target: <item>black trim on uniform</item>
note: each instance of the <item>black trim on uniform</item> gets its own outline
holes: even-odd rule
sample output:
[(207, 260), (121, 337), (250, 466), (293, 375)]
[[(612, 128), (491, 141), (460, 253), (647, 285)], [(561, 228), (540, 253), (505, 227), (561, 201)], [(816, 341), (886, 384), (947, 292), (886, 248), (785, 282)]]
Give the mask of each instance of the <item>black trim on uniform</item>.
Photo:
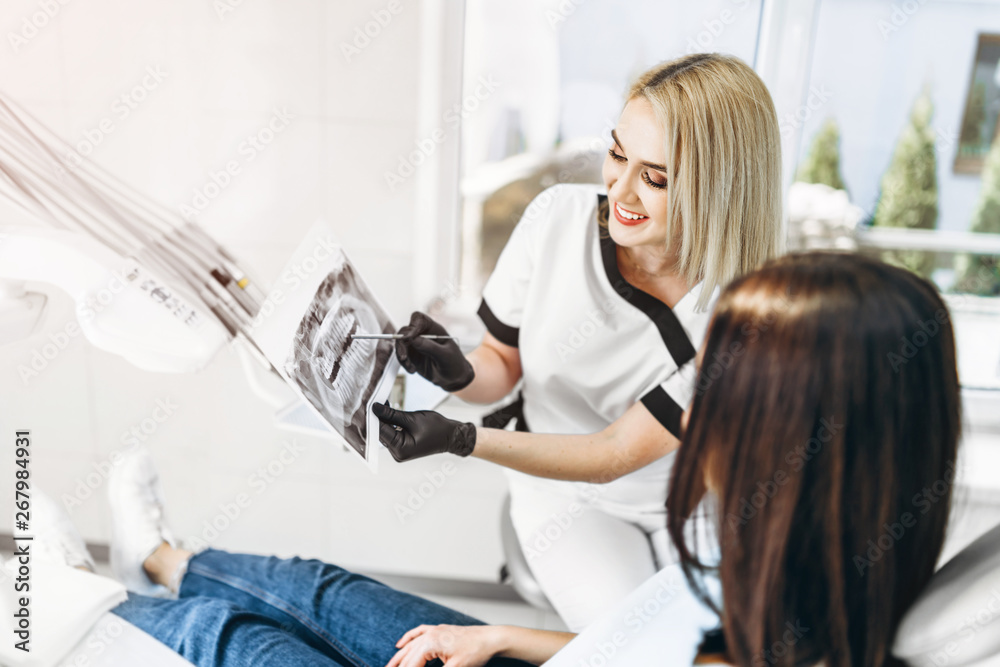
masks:
[(519, 392), (517, 399), (510, 403), (486, 415), (482, 419), (482, 426), (490, 428), (503, 429), (509, 424), (511, 420), (515, 420), (515, 430), (521, 432), (530, 432), (524, 416), (524, 401), (523, 392)]
[(484, 299), (483, 299), (477, 313), (489, 332), (491, 334), (501, 342), (512, 347), (518, 347), (519, 332), (519, 328), (510, 326), (500, 321), (494, 314)]
[(677, 438), (681, 439), (681, 417), (684, 410), (661, 386), (657, 386), (639, 400), (660, 423)]
[[(617, 260), (617, 245), (603, 228), (600, 240), (604, 268), (612, 288), (625, 300), (646, 314), (656, 326), (672, 358), (679, 368), (695, 357), (696, 350), (683, 327), (670, 307), (655, 297), (628, 282), (621, 274)], [(606, 195), (598, 195), (600, 209), (602, 205), (607, 208)]]

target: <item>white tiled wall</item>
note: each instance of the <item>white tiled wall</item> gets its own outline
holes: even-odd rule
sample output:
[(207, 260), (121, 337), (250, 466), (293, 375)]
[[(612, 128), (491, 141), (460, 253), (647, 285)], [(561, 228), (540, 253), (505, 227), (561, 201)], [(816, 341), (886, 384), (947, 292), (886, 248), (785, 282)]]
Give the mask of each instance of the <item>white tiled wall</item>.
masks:
[[(229, 160), (240, 160), (242, 170), (197, 219), (264, 283), (274, 279), (307, 227), (322, 215), (330, 221), (366, 278), (397, 320), (404, 320), (412, 308), (414, 183), (410, 180), (390, 192), (382, 176), (413, 148), (418, 103), (421, 5), (417, 0), (400, 0), (403, 8), (349, 63), (341, 48), (388, 0), (175, 0), (155, 3), (120, 0), (53, 0), (59, 13), (17, 50), (6, 37), (0, 45), (0, 87), (73, 144), (109, 117), (115, 128), (94, 148), (92, 159), (175, 210)], [(33, 477), (49, 494), (82, 499), (71, 515), (88, 541), (107, 542), (109, 531), (101, 463), (123, 445), (122, 435), (151, 417), (158, 399), (177, 406), (147, 439), (160, 465), (173, 521), (180, 535), (199, 535), (242, 492), (252, 501), (213, 543), (229, 549), (314, 556), (367, 570), (493, 580), (501, 563), (498, 516), (504, 485), (500, 471), (480, 462), (451, 459), (458, 469), (416, 514), (400, 519), (396, 507), (447, 459), (439, 458), (398, 466), (386, 455), (378, 477), (326, 442), (294, 435), (304, 450), (269, 483), (259, 485), (257, 471), (275, 460), (289, 434), (273, 427), (271, 410), (249, 390), (235, 353), (227, 349), (200, 375), (153, 375), (74, 338), (40, 375), (23, 383), (17, 370), (72, 317), (67, 296), (53, 292), (47, 319), (40, 335), (0, 349), (0, 443), (17, 427), (33, 429)], [(265, 126), (277, 107), (294, 118), (252, 162), (238, 152), (241, 141)], [(24, 18), (40, 12), (40, 0), (7, 0), (0, 11), (0, 34), (19, 33)], [(151, 67), (161, 79), (124, 119), (113, 105), (118, 97), (142, 82)], [(0, 456), (0, 488), (9, 489), (11, 456)], [(0, 512), (0, 531), (10, 532), (10, 511)]]

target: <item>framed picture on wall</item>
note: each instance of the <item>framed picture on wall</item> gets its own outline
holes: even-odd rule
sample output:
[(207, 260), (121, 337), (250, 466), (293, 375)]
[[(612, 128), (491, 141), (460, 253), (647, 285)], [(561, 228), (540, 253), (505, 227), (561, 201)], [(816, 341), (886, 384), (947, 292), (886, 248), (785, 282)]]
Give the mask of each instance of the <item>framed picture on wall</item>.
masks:
[(979, 38), (963, 115), (959, 136), (959, 146), (954, 165), (954, 172), (959, 173), (980, 173), (987, 154), (997, 133), (1000, 108), (1000, 34), (980, 34)]

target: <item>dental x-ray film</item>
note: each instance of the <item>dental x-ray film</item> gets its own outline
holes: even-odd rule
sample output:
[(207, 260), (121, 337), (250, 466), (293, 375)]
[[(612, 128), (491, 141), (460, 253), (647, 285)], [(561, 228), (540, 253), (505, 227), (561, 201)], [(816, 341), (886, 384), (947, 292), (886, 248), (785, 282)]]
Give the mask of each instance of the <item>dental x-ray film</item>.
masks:
[(393, 334), (397, 328), (334, 238), (332, 230), (321, 222), (312, 228), (276, 283), (254, 324), (254, 340), (268, 359), (323, 422), (365, 460), (374, 472), (377, 468), (377, 452), (380, 446), (378, 422), (369, 408), (376, 401), (386, 401), (398, 370), (398, 363), (393, 352), (393, 341), (356, 338), (364, 334)]

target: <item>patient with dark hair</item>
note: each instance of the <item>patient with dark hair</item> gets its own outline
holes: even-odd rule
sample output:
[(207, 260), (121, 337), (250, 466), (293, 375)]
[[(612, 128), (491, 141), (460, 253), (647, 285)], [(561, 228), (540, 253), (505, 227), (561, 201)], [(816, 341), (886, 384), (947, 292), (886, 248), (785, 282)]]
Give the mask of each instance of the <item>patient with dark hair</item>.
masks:
[[(324, 562), (229, 553), (212, 549), (196, 554), (180, 549), (167, 528), (157, 473), (147, 452), (140, 450), (118, 467), (111, 481), (116, 573), (135, 591), (115, 612), (197, 665), (334, 665), (418, 667), (437, 659), (448, 665), (546, 664), (552, 667), (579, 667), (601, 646), (616, 649), (614, 665), (711, 664), (847, 667), (897, 665), (890, 651), (902, 616), (929, 582), (942, 548), (950, 509), (960, 424), (959, 393), (953, 333), (945, 304), (930, 283), (902, 269), (852, 254), (815, 253), (783, 257), (730, 284), (720, 296), (701, 356), (698, 387), (670, 483), (668, 501), (669, 531), (681, 563), (664, 569), (580, 635), (483, 624), (473, 618)], [(635, 631), (617, 630), (630, 611), (655, 598), (660, 610)], [(717, 543), (692, 544), (690, 523), (700, 521), (698, 507), (708, 508)], [(78, 535), (64, 534), (61, 553), (84, 550)], [(177, 600), (142, 596), (155, 586), (172, 591)], [(659, 593), (673, 580), (684, 582), (666, 598)], [(873, 555), (870, 545), (885, 543), (888, 534), (893, 546)]]
[[(732, 283), (718, 301), (710, 328), (688, 427), (673, 470), (668, 499), (668, 527), (691, 587), (720, 612), (726, 662), (749, 665), (775, 645), (783, 646), (789, 623), (809, 628), (781, 657), (769, 654), (768, 665), (896, 665), (889, 651), (902, 616), (928, 582), (942, 549), (950, 508), (960, 428), (960, 403), (954, 339), (947, 309), (933, 285), (910, 272), (853, 254), (813, 253), (783, 257)], [(717, 499), (718, 544), (705, 559), (684, 539), (686, 519), (709, 492)], [(722, 598), (714, 601), (701, 583), (706, 574), (720, 578)], [(732, 367), (713, 380), (716, 353), (730, 353)], [(887, 534), (893, 545), (872, 558), (871, 544), (884, 544)], [(921, 345), (917, 354), (903, 353), (916, 343)]]

